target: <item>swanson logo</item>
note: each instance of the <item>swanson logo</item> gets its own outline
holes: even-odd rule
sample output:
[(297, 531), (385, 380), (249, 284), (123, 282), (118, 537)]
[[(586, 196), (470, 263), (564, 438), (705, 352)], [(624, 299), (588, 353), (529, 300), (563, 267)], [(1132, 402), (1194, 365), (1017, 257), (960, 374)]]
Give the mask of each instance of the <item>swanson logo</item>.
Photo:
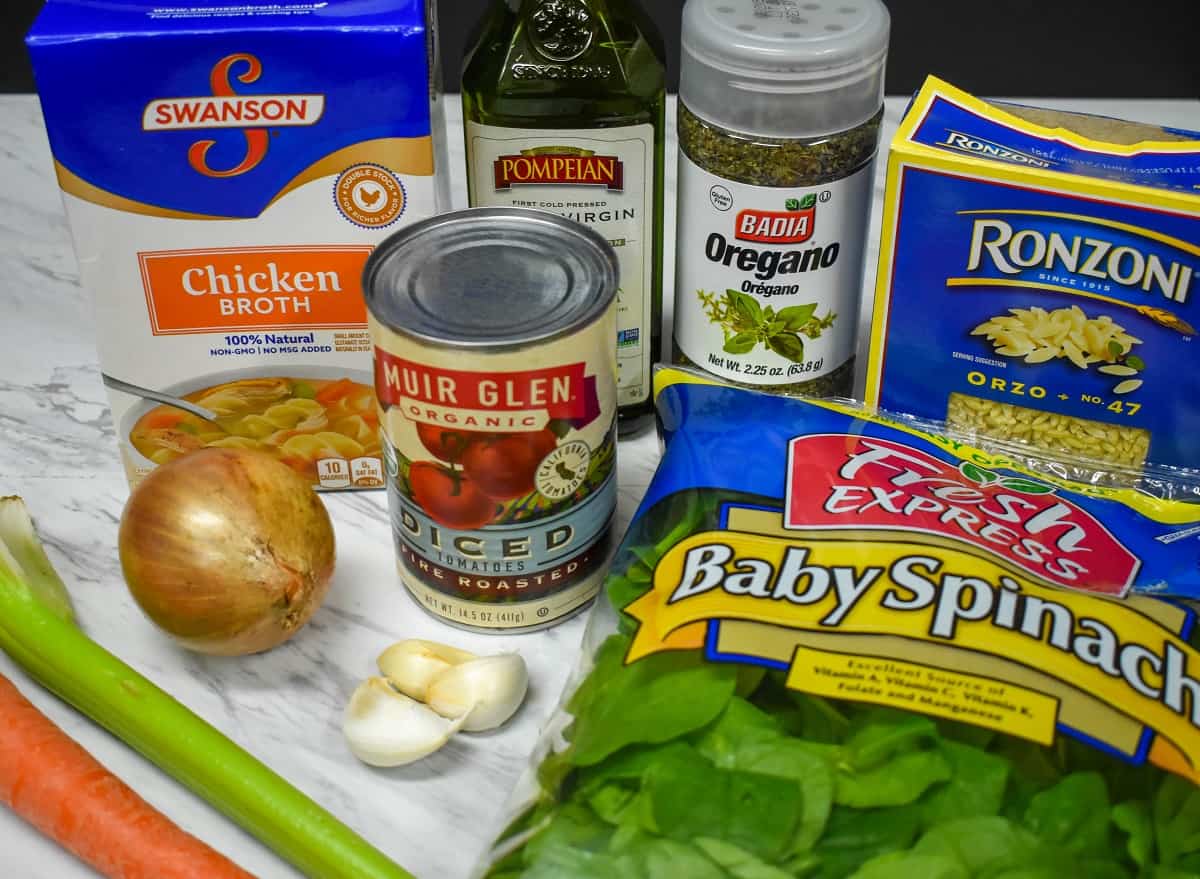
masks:
[(742, 209), (735, 218), (735, 236), (738, 240), (768, 244), (797, 244), (807, 241), (813, 236), (815, 229), (816, 195), (811, 193), (799, 198), (787, 198), (784, 211), (768, 211), (753, 209)]
[(495, 190), (500, 191), (510, 190), (514, 185), (563, 185), (602, 186), (611, 191), (623, 191), (623, 163), (618, 157), (598, 155), (588, 150), (562, 146), (550, 146), (524, 150), (519, 154), (501, 156), (494, 161)]
[[(1141, 561), (1095, 517), (1039, 480), (991, 471), (968, 462), (956, 466), (912, 447), (884, 439), (856, 435), (828, 434), (795, 438), (789, 445), (784, 525), (790, 529), (833, 529), (916, 532), (970, 546), (1053, 585), (1122, 597), (1135, 580)], [(817, 479), (826, 484), (826, 491), (813, 490)]]
[[(197, 173), (216, 178), (235, 177), (250, 171), (264, 159), (269, 147), (269, 127), (315, 125), (323, 114), (325, 97), (318, 94), (276, 94), (240, 95), (235, 92), (231, 77), (243, 84), (257, 83), (262, 73), (262, 64), (256, 56), (244, 53), (234, 53), (219, 60), (210, 73), (211, 96), (160, 99), (149, 102), (143, 111), (142, 128), (146, 131), (240, 128), (247, 144), (243, 156), (232, 168), (215, 169), (208, 163), (208, 152), (217, 142), (211, 139), (197, 140), (188, 149), (188, 162)], [(239, 74), (232, 73), (236, 64), (244, 67)]]

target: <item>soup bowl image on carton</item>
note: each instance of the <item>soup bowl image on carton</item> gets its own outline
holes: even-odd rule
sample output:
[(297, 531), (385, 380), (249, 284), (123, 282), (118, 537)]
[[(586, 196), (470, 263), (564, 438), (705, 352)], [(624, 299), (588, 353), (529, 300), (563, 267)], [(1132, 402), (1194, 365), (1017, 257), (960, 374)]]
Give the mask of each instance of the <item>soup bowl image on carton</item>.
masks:
[(148, 399), (126, 409), (119, 427), (119, 440), (130, 480), (135, 482), (156, 466), (202, 448), (251, 448), (271, 454), (323, 489), (383, 487), (377, 412), (371, 372), (347, 369), (335, 375), (328, 367), (300, 366), (272, 366), (228, 371), (185, 381), (164, 389), (163, 393), (197, 405), (211, 413), (211, 418)]
[[(254, 446), (271, 452), (324, 489), (382, 487), (362, 270), (382, 237), (447, 206), (442, 114), (429, 0), (332, 0), (326, 3), (97, 3), (78, 0), (48, 0), (28, 38), (55, 166), (84, 284), (93, 297), (100, 359), (126, 470), (133, 483), (156, 465), (205, 446)], [(147, 392), (179, 397), (212, 413), (206, 418), (144, 397)]]
[(891, 146), (866, 396), (867, 402), (888, 410), (946, 422), (958, 429), (1135, 472), (1147, 463), (1200, 468), (1200, 311), (1200, 133), (982, 101), (931, 77), (914, 99)]

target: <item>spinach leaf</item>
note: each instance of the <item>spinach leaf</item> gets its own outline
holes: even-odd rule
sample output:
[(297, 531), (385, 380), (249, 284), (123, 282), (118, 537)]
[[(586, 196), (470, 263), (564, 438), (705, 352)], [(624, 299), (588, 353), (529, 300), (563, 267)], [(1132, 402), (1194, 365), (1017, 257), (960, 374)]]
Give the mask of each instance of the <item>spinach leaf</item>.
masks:
[(696, 848), (691, 845), (669, 839), (648, 839), (624, 851), (616, 858), (613, 872), (609, 873), (607, 879), (681, 879), (727, 879), (725, 872)]
[(722, 868), (732, 879), (791, 879), (791, 874), (779, 868), (766, 863), (748, 852), (723, 840), (702, 837), (695, 840), (695, 845), (711, 860)]
[(694, 652), (670, 652), (655, 654), (630, 665), (623, 664), (628, 641), (622, 636), (611, 636), (600, 648), (592, 674), (570, 702), (569, 710), (577, 717), (568, 734), (573, 744), (571, 758), (576, 765), (593, 765), (630, 744), (665, 742), (700, 728), (714, 719), (725, 707), (732, 696), (737, 674), (735, 666), (707, 663)]
[(777, 712), (788, 731), (793, 735), (818, 743), (837, 743), (843, 741), (848, 734), (850, 722), (846, 714), (827, 699), (789, 690), (789, 699), (794, 706), (793, 710), (788, 711), (781, 709)]
[(614, 825), (619, 825), (623, 823), (626, 815), (631, 808), (637, 808), (637, 802), (638, 794), (637, 790), (614, 783), (598, 786), (591, 794), (586, 797), (586, 802), (596, 816), (605, 822)]
[(920, 803), (923, 825), (927, 828), (959, 818), (984, 816), (998, 814), (1002, 806), (1010, 771), (1010, 764), (1002, 758), (983, 750), (945, 739), (940, 745), (940, 751), (950, 767), (952, 775), (946, 784), (931, 789)]
[(543, 858), (548, 849), (567, 848), (582, 851), (600, 851), (605, 848), (611, 835), (611, 828), (605, 824), (585, 806), (569, 802), (556, 813), (545, 828), (530, 840), (524, 850), (525, 863), (533, 863)]
[(747, 746), (765, 741), (774, 741), (784, 738), (777, 720), (742, 697), (734, 696), (719, 717), (695, 738), (696, 748), (717, 766), (726, 768), (737, 766), (737, 754)]
[(906, 805), (915, 801), (933, 785), (951, 779), (952, 769), (940, 751), (924, 747), (937, 740), (936, 725), (925, 717), (889, 711), (864, 715), (863, 723), (851, 736), (836, 757), (836, 802), (841, 805), (865, 808)]
[(751, 697), (756, 690), (760, 687), (766, 676), (767, 669), (761, 666), (753, 665), (739, 665), (738, 679), (735, 691), (736, 695), (744, 699)]
[(649, 768), (659, 762), (690, 759), (692, 749), (684, 741), (673, 741), (660, 745), (634, 745), (612, 755), (599, 763), (579, 769), (578, 777), (578, 788), (582, 795), (589, 796), (599, 788), (612, 781), (625, 781), (640, 786), (641, 779)]
[(546, 847), (537, 861), (521, 875), (521, 879), (658, 879), (728, 879), (721, 869), (694, 847), (671, 840), (647, 838), (616, 854), (586, 851), (559, 844)]
[(748, 747), (739, 757), (739, 769), (792, 780), (799, 786), (801, 802), (801, 818), (789, 850), (795, 852), (804, 851), (811, 848), (821, 836), (833, 807), (835, 787), (834, 775), (827, 759), (811, 750), (811, 746), (797, 740), (781, 739), (775, 742), (766, 742)]
[(844, 747), (845, 758), (853, 768), (864, 769), (880, 766), (896, 755), (911, 751), (924, 744), (937, 741), (938, 735), (935, 723), (923, 716), (888, 711), (866, 716), (863, 723), (850, 737)]
[(921, 750), (898, 755), (889, 761), (864, 772), (858, 772), (840, 767), (836, 777), (835, 801), (840, 805), (862, 808), (905, 805), (914, 802), (930, 787), (951, 777), (952, 771), (945, 757), (937, 750)]
[(1067, 851), (1080, 853), (1087, 852), (1099, 853), (1107, 851), (1108, 846), (1110, 815), (1107, 789), (1103, 778), (1095, 772), (1079, 772), (1067, 776), (1052, 787), (1033, 796), (1024, 818), (1024, 824), (1045, 840)]
[(563, 845), (552, 845), (540, 850), (537, 857), (525, 871), (519, 874), (522, 879), (608, 879), (613, 876), (614, 859), (606, 854), (576, 849)]
[(720, 718), (696, 738), (696, 748), (718, 767), (742, 770), (791, 780), (797, 785), (801, 806), (801, 818), (790, 851), (802, 851), (811, 847), (820, 836), (832, 807), (834, 788), (832, 753), (821, 753), (820, 747), (785, 736), (774, 718), (745, 700), (733, 698)]
[(969, 876), (997, 874), (1002, 870), (1038, 866), (1044, 849), (1040, 839), (1032, 832), (998, 815), (951, 820), (929, 830), (917, 841), (912, 850), (915, 854), (938, 855), (955, 859), (965, 867)]
[(696, 751), (690, 759), (657, 763), (648, 770), (643, 780), (643, 791), (648, 799), (649, 831), (680, 841), (689, 841), (700, 836), (717, 838), (742, 848), (756, 856), (771, 861), (781, 857), (794, 837), (801, 813), (800, 796), (795, 783), (777, 777), (715, 767)]
[(1149, 866), (1153, 860), (1155, 852), (1154, 828), (1147, 803), (1139, 801), (1127, 801), (1113, 807), (1111, 818), (1116, 827), (1127, 835), (1126, 848), (1131, 859), (1141, 867)]
[(851, 879), (930, 879), (972, 879), (962, 864), (955, 859), (939, 855), (923, 855), (905, 851), (889, 853), (870, 860), (854, 873)]
[(1185, 855), (1200, 851), (1200, 788), (1177, 776), (1166, 776), (1154, 797), (1151, 809), (1157, 847), (1162, 865), (1173, 866)]
[(610, 576), (605, 583), (608, 596), (614, 607), (624, 608), (648, 591), (649, 581), (638, 581), (629, 576)]
[(838, 807), (833, 810), (824, 834), (813, 850), (790, 858), (786, 865), (796, 875), (811, 879), (844, 879), (852, 874), (867, 861), (880, 855), (906, 849), (911, 845), (919, 830), (919, 817), (916, 810), (906, 807), (883, 809), (857, 810)]

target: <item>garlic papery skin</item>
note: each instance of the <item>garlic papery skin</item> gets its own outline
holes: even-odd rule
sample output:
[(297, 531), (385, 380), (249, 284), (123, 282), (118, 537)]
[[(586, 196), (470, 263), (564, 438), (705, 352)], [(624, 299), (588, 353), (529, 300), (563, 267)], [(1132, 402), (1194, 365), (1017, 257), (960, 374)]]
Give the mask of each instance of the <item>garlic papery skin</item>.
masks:
[(502, 654), (477, 658), (454, 666), (435, 677), (428, 686), (426, 702), (435, 711), (444, 717), (461, 719), (463, 731), (477, 732), (493, 729), (501, 725), (513, 715), (524, 699), (528, 688), (528, 672), (524, 660), (518, 654)]
[(426, 701), (428, 687), (433, 678), (454, 666), (477, 658), (475, 654), (436, 642), (418, 639), (410, 639), (393, 644), (378, 657), (377, 664), (381, 673), (399, 691), (416, 700)]
[(462, 720), (448, 720), (422, 704), (397, 691), (382, 677), (372, 677), (363, 682), (355, 691), (348, 704), (343, 719), (343, 732), (352, 753), (362, 762), (379, 767), (394, 767), (414, 762), (441, 748), (462, 725)]

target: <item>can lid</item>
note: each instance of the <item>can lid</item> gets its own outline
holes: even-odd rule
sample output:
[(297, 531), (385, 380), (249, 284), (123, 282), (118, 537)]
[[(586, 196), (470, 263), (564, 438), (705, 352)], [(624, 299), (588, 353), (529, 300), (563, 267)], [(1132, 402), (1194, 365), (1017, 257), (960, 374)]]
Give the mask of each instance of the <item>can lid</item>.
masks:
[(546, 211), (518, 208), (496, 207), (458, 211), (426, 219), (388, 237), (374, 250), (364, 269), (363, 289), (372, 317), (400, 334), (433, 344), (480, 349), (508, 349), (551, 339), (586, 326), (605, 312), (616, 294), (618, 271), (617, 255), (605, 239), (587, 226)]
[(890, 15), (881, 0), (688, 0), (683, 11), (680, 98), (693, 113), (714, 124), (735, 131), (783, 138), (818, 137), (852, 129), (872, 118), (882, 104), (884, 67), (890, 31)]

